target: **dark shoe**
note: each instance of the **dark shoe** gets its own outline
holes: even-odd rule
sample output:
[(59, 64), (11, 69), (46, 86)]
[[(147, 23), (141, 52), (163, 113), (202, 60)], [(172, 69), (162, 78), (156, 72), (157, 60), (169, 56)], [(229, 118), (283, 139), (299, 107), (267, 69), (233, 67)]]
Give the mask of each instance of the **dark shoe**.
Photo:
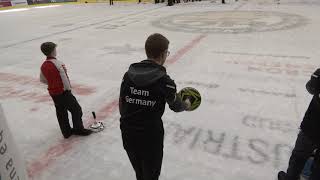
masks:
[(76, 135), (83, 136), (87, 136), (93, 133), (93, 131), (89, 129), (73, 129), (73, 134)]
[(284, 171), (280, 171), (278, 174), (278, 180), (287, 180), (286, 175), (287, 175)]
[(67, 139), (73, 134), (71, 133), (67, 134), (63, 134), (64, 138)]

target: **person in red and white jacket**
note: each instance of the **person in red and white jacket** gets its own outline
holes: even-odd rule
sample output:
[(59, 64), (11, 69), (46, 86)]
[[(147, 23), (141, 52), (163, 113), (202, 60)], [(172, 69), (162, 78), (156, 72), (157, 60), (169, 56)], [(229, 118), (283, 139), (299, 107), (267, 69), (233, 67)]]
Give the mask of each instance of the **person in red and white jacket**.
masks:
[[(60, 61), (59, 62), (56, 58), (57, 53), (56, 49), (57, 45), (52, 42), (46, 42), (41, 45), (41, 50), (43, 54), (47, 57), (41, 66), (40, 79), (41, 82), (48, 85), (48, 89), (49, 93), (53, 100), (56, 108), (56, 113), (60, 128), (64, 138), (69, 138), (72, 134), (77, 135), (84, 136), (91, 135), (92, 131), (84, 128), (82, 120), (82, 110), (77, 100), (74, 96), (71, 91), (71, 86), (70, 82), (65, 65)], [(72, 115), (73, 128), (70, 127), (68, 116), (68, 110)]]

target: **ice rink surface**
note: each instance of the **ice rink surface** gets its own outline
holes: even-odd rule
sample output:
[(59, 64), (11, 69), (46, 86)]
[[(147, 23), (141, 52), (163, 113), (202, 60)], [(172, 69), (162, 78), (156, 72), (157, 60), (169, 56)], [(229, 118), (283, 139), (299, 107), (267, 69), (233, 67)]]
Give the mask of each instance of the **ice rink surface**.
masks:
[[(107, 4), (62, 5), (49, 8), (29, 8), (14, 12), (0, 11), (0, 99), (16, 141), (25, 160), (30, 180), (131, 180), (136, 178), (122, 145), (119, 126), (118, 96), (122, 76), (131, 63), (145, 59), (144, 43), (148, 35), (157, 32), (166, 36), (170, 41), (170, 55), (166, 65), (169, 74), (175, 81), (179, 89), (188, 86), (196, 87), (202, 93), (202, 103), (200, 108), (193, 112), (174, 113), (167, 108), (163, 118), (166, 134), (161, 180), (274, 180), (278, 171), (286, 169), (289, 156), (297, 134), (300, 123), (311, 98), (305, 89), (305, 84), (314, 70), (319, 67), (320, 51), (320, 3), (315, 0), (284, 0), (280, 2), (268, 0), (227, 1), (227, 5), (219, 2), (209, 1), (183, 3), (170, 7), (160, 4), (117, 3), (111, 7)], [(67, 140), (63, 139), (58, 126), (53, 105), (44, 85), (39, 83), (39, 71), (44, 58), (39, 49), (40, 44), (46, 41), (52, 41), (58, 44), (58, 59), (66, 64), (75, 94), (83, 108), (85, 125), (92, 122), (91, 111), (96, 111), (99, 120), (105, 123), (106, 127), (105, 131), (86, 137), (73, 137)]]

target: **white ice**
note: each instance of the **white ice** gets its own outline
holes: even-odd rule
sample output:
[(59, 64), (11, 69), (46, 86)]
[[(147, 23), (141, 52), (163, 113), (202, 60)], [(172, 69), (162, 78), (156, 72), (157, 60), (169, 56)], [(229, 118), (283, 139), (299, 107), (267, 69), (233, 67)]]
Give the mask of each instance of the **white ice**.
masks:
[[(277, 171), (286, 169), (289, 156), (298, 132), (298, 128), (311, 97), (306, 91), (304, 86), (311, 74), (319, 66), (320, 50), (320, 19), (319, 2), (310, 0), (281, 0), (280, 4), (272, 0), (240, 0), (236, 2), (227, 0), (227, 4), (223, 5), (218, 1), (208, 1), (183, 3), (170, 7), (160, 4), (115, 3), (112, 7), (103, 3), (98, 4), (64, 5), (51, 8), (32, 8), (22, 11), (7, 11), (0, 14), (0, 98), (10, 126), (25, 161), (31, 180), (126, 180), (135, 179), (134, 172), (123, 148), (119, 128), (119, 115), (117, 101), (122, 76), (130, 64), (145, 59), (144, 43), (149, 34), (160, 32), (170, 40), (171, 62), (166, 65), (170, 75), (176, 82), (179, 89), (186, 86), (196, 87), (202, 93), (202, 105), (194, 112), (173, 113), (167, 108), (163, 118), (166, 134), (161, 180), (239, 180), (276, 179)], [(72, 83), (91, 88), (95, 91), (84, 95), (75, 93), (83, 109), (85, 122), (92, 121), (91, 111), (96, 111), (97, 115), (105, 124), (106, 130), (88, 137), (73, 137), (67, 140), (63, 139), (58, 126), (52, 102), (48, 99), (43, 102), (38, 102), (40, 96), (48, 97), (46, 87), (38, 83), (39, 69), (44, 59), (39, 49), (40, 43), (51, 40), (58, 44), (58, 58), (66, 64)], [(221, 19), (239, 11), (279, 12), (298, 15), (304, 18), (304, 23), (300, 26), (273, 31), (238, 33), (203, 33), (161, 28), (152, 24), (160, 18), (173, 18), (181, 14), (208, 12), (208, 20), (218, 18), (210, 15), (210, 12), (220, 12)], [(178, 24), (188, 23), (198, 25), (197, 17), (189, 20), (187, 15), (184, 20), (174, 21)], [(274, 24), (279, 21), (278, 16), (261, 18), (268, 24)], [(255, 24), (248, 14), (248, 22)], [(249, 24), (240, 24), (237, 28), (245, 27)], [(199, 26), (207, 26), (200, 21)], [(216, 27), (208, 24), (208, 28)]]

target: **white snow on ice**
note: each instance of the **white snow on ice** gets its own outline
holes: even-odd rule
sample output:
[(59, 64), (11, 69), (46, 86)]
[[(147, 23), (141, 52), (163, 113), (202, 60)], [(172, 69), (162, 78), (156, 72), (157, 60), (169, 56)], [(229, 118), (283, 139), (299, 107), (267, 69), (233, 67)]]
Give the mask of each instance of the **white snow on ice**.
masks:
[[(117, 101), (121, 79), (123, 74), (131, 63), (145, 59), (144, 43), (149, 34), (158, 32), (169, 38), (171, 55), (167, 65), (168, 72), (180, 88), (190, 86), (197, 88), (202, 94), (202, 104), (195, 112), (172, 113), (168, 108), (163, 117), (166, 131), (163, 166), (160, 180), (240, 180), (275, 179), (278, 171), (286, 169), (289, 156), (298, 132), (298, 128), (311, 97), (305, 90), (305, 84), (311, 74), (319, 66), (320, 50), (320, 21), (319, 2), (310, 0), (285, 0), (280, 2), (269, 0), (241, 0), (228, 2), (224, 6), (218, 1), (208, 1), (183, 3), (170, 7), (160, 4), (115, 3), (112, 7), (105, 3), (74, 5), (65, 5), (53, 8), (39, 9), (32, 8), (27, 11), (0, 13), (0, 98), (10, 126), (25, 161), (31, 180), (124, 180), (135, 179), (134, 172), (123, 148), (119, 128), (119, 113), (117, 107)], [(66, 64), (71, 81), (79, 91), (75, 93), (83, 109), (85, 122), (92, 120), (90, 111), (96, 111), (97, 115), (106, 125), (105, 131), (86, 137), (74, 137), (68, 140), (63, 139), (56, 119), (54, 106), (47, 94), (46, 87), (38, 82), (40, 66), (44, 59), (39, 48), (40, 44), (46, 41), (52, 41), (58, 44), (58, 58)]]

